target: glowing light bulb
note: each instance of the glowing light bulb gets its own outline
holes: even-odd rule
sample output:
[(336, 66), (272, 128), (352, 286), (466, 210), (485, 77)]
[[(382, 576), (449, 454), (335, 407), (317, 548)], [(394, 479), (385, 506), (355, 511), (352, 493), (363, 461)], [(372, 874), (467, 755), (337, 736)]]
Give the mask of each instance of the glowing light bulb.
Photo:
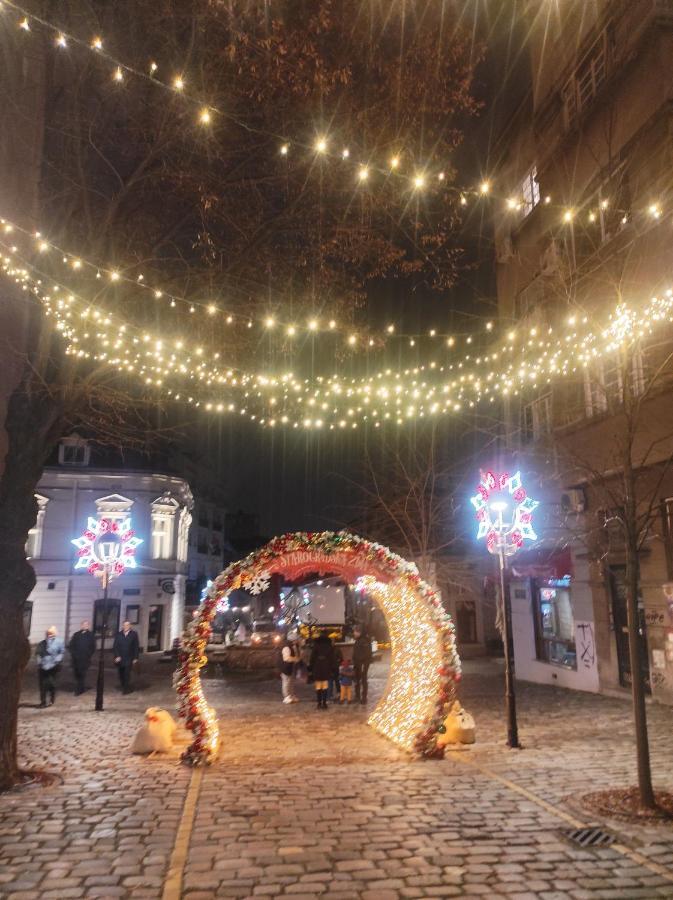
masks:
[(334, 330), (335, 329), (337, 324), (335, 320), (330, 320), (329, 324), (329, 328), (332, 330)]
[(327, 149), (327, 141), (325, 137), (320, 137), (316, 139), (315, 145), (315, 149), (317, 153), (322, 154), (326, 153)]
[(393, 334), (395, 330), (395, 328), (394, 324), (389, 324), (391, 325), (387, 326), (387, 331), (389, 334)]
[(158, 68), (158, 64), (156, 63), (157, 62), (151, 61), (149, 66), (149, 70), (151, 75), (154, 75)]
[(484, 179), (480, 185), (479, 190), (481, 195), (487, 195), (490, 190), (490, 182)]
[(199, 122), (205, 125), (210, 124), (212, 119), (210, 111), (206, 108), (201, 110), (199, 117)]
[(20, 21), (19, 26), (22, 30), (29, 31), (30, 31), (30, 25), (27, 16)]
[(366, 181), (369, 175), (369, 171), (367, 167), (361, 167), (358, 173), (358, 179), (362, 182)]
[(113, 79), (117, 82), (122, 82), (124, 77), (123, 72), (120, 66), (118, 66), (115, 70), (114, 74), (113, 75)]
[(348, 342), (351, 346), (356, 344), (357, 340), (357, 339), (356, 335), (352, 334), (348, 337)]
[(309, 321), (308, 326), (309, 330), (312, 331), (316, 331), (318, 328), (318, 322), (314, 319)]
[(568, 209), (564, 211), (563, 216), (563, 220), (565, 223), (569, 223), (573, 221), (574, 215), (574, 214), (573, 210), (569, 209)]
[(275, 324), (275, 321), (273, 317), (267, 317), (265, 321), (265, 324), (267, 328), (273, 328)]
[(394, 170), (398, 168), (400, 163), (399, 157), (397, 156), (393, 156), (390, 161), (390, 168)]
[(287, 143), (283, 144), (282, 144), (279, 151), (282, 156), (287, 156), (287, 155), (289, 151), (289, 146)]
[(551, 202), (551, 196), (547, 195), (546, 195), (544, 199), (544, 203), (548, 206)]
[(185, 82), (182, 76), (176, 76), (173, 81), (173, 86), (176, 91), (182, 91), (185, 86)]
[(438, 173), (438, 180), (440, 181), (444, 181), (445, 179), (445, 174), (443, 171)]
[(348, 148), (344, 148), (342, 152), (342, 158), (344, 159), (348, 159), (350, 155), (350, 152)]
[(290, 326), (287, 328), (287, 332), (286, 332), (288, 336), (293, 336), (296, 334), (296, 330), (295, 326)]
[(118, 271), (114, 270), (110, 273), (110, 280), (114, 282), (119, 281), (120, 277), (120, 273)]
[(215, 315), (217, 311), (217, 306), (214, 304), (209, 304), (207, 308), (208, 313), (211, 315)]
[(417, 189), (422, 189), (425, 185), (425, 178), (421, 173), (415, 175), (413, 181), (414, 187)]
[(603, 210), (607, 209), (609, 205), (609, 200), (607, 199), (603, 199), (600, 205)]
[(519, 208), (519, 204), (517, 200), (514, 198), (509, 198), (507, 201), (507, 208), (510, 210), (516, 210)]
[(467, 201), (466, 197), (462, 194), (460, 196), (460, 204), (461, 206), (465, 206), (467, 205)]
[(92, 49), (100, 51), (103, 47), (102, 39), (98, 35), (92, 39), (91, 46)]
[(656, 203), (654, 203), (649, 206), (649, 213), (653, 218), (658, 219), (661, 217), (661, 207)]
[(67, 40), (64, 34), (60, 33), (55, 40), (55, 44), (57, 47), (66, 48), (67, 46)]
[(592, 211), (589, 215), (589, 221), (593, 223), (594, 222), (596, 221), (596, 214)]

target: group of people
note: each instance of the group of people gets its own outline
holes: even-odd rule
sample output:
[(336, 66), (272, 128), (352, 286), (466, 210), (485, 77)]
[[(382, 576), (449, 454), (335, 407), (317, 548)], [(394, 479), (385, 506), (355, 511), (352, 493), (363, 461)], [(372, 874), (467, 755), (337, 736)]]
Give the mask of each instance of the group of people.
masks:
[[(54, 704), (58, 677), (65, 654), (65, 646), (63, 641), (58, 635), (56, 626), (51, 626), (47, 629), (45, 638), (38, 645), (36, 650), (40, 699), (40, 709)], [(73, 634), (68, 646), (75, 683), (74, 695), (79, 696), (87, 690), (86, 679), (96, 648), (95, 637), (88, 621), (83, 621), (79, 630)], [(125, 621), (121, 629), (115, 636), (112, 650), (122, 692), (126, 694), (131, 692), (131, 674), (139, 659), (139, 641), (137, 633), (132, 627), (130, 622)]]
[[(353, 690), (356, 703), (366, 704), (368, 696), (368, 672), (372, 657), (371, 639), (361, 630), (355, 629), (351, 657), (345, 656), (326, 634), (321, 633), (314, 641), (309, 660), (308, 669), (314, 684), (318, 709), (327, 709), (329, 700), (337, 701), (341, 704), (353, 703)], [(283, 703), (288, 704), (298, 702), (295, 686), (303, 664), (301, 643), (296, 633), (289, 633), (281, 652), (281, 686)]]

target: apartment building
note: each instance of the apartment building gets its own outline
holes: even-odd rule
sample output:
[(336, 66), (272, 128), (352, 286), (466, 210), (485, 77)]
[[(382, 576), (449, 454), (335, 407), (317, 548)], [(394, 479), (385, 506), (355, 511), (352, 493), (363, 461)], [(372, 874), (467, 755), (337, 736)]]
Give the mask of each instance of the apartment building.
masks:
[(637, 311), (673, 286), (673, 2), (669, 0), (593, 0), (589, 3), (529, 3), (525, 10), (531, 86), (499, 140), (493, 203), (498, 305), (501, 325), (527, 335), (551, 335), (552, 342), (576, 350), (588, 330), (599, 337), (557, 377), (545, 378), (508, 398), (503, 433), (507, 450), (543, 502), (537, 548), (515, 558), (510, 587), (518, 677), (590, 691), (625, 691), (630, 683), (625, 594), (624, 477), (627, 446), (637, 485), (641, 641), (645, 682), (655, 699), (673, 704), (673, 499), (673, 400), (668, 356), (673, 346), (671, 327), (642, 320), (642, 335), (626, 348), (606, 349), (605, 329), (619, 326), (622, 303)]

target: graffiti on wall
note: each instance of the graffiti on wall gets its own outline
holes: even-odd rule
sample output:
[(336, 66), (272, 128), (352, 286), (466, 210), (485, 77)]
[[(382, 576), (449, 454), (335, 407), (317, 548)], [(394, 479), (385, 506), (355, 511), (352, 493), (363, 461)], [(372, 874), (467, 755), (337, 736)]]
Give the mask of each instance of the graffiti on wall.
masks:
[(577, 660), (578, 668), (582, 668), (588, 670), (595, 668), (596, 664), (596, 652), (593, 622), (576, 622), (576, 638)]

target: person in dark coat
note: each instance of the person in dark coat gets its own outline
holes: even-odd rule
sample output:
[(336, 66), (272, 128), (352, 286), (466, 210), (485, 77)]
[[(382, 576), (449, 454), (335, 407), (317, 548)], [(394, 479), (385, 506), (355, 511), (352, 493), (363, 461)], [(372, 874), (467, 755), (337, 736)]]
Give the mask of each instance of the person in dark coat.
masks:
[(118, 669), (120, 683), (123, 694), (129, 694), (131, 690), (130, 682), (132, 669), (137, 664), (139, 656), (139, 639), (136, 631), (132, 629), (130, 622), (125, 621), (122, 626), (122, 630), (115, 636), (113, 647), (113, 656)]
[(83, 621), (79, 630), (72, 635), (69, 645), (71, 660), (76, 687), (74, 693), (79, 696), (86, 691), (85, 680), (95, 649), (95, 638), (88, 621)]
[(355, 701), (363, 704), (367, 703), (368, 687), (368, 671), (372, 658), (371, 639), (360, 629), (356, 628), (354, 631), (354, 640), (352, 661), (353, 661), (355, 684)]
[(310, 666), (316, 691), (317, 709), (327, 709), (327, 697), (329, 680), (332, 676), (335, 668), (336, 661), (334, 647), (330, 638), (322, 632), (315, 641), (310, 658)]

